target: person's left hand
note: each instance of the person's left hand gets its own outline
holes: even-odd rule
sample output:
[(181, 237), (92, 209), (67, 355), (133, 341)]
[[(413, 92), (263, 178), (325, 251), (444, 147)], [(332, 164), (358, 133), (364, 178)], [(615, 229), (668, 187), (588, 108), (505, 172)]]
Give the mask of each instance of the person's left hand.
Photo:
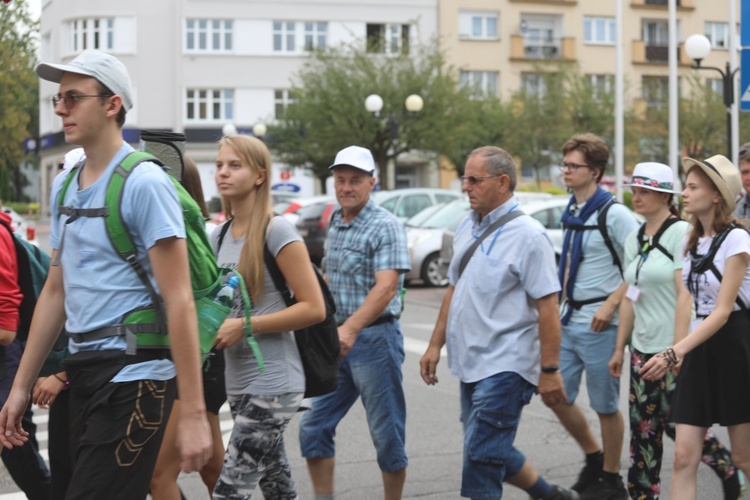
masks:
[(610, 323), (617, 308), (609, 304), (609, 301), (605, 301), (595, 312), (590, 325), (593, 332), (602, 332)]
[(41, 408), (49, 408), (54, 402), (56, 398), (65, 386), (65, 383), (53, 376), (51, 376), (38, 378), (33, 391), (32, 402)]
[(559, 371), (549, 373), (541, 372), (539, 379), (538, 390), (543, 402), (549, 407), (552, 407), (567, 401), (567, 398), (564, 387), (563, 380)]
[(639, 375), (645, 380), (652, 381), (658, 380), (665, 376), (669, 370), (668, 364), (665, 358), (660, 354), (656, 354), (649, 359), (639, 371)]
[(240, 341), (244, 339), (244, 332), (242, 326), (242, 318), (227, 318), (218, 331), (214, 344), (215, 349), (220, 350), (226, 349), (236, 344)]

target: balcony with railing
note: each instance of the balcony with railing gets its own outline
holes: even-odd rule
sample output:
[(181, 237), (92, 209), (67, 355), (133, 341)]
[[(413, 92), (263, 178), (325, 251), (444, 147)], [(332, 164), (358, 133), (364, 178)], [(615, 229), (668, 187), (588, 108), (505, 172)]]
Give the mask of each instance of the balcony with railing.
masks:
[[(667, 65), (669, 57), (669, 46), (647, 44), (644, 40), (633, 40), (632, 45), (632, 58), (633, 64), (644, 64)], [(680, 43), (677, 49), (677, 60), (679, 65), (684, 66), (692, 66), (692, 61), (686, 53), (684, 49), (684, 44)]]
[(570, 37), (548, 37), (543, 38), (533, 37), (526, 37), (522, 35), (511, 35), (511, 60), (565, 60), (567, 61), (575, 59), (575, 39)]
[[(634, 8), (665, 9), (669, 6), (669, 0), (631, 0), (630, 5)], [(695, 0), (677, 0), (676, 5), (678, 10), (691, 10), (695, 8)]]

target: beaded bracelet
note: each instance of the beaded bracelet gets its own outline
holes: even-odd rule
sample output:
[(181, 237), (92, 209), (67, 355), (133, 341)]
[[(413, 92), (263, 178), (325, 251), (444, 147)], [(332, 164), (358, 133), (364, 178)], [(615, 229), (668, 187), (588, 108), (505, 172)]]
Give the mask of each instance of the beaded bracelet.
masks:
[(661, 354), (660, 352), (661, 357), (665, 360), (667, 364), (667, 368), (670, 369), (677, 364), (680, 360), (676, 355), (672, 347), (665, 349)]

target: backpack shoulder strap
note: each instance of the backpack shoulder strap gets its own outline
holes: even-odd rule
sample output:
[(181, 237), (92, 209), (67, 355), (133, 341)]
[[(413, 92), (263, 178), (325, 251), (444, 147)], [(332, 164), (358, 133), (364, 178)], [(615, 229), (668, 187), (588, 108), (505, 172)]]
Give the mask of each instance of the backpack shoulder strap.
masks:
[(607, 203), (600, 209), (597, 221), (597, 225), (605, 244), (612, 256), (613, 260), (613, 264), (617, 267), (622, 278), (623, 275), (623, 271), (620, 259), (614, 247), (614, 245), (609, 235), (607, 227), (607, 215), (609, 210), (615, 203), (619, 203), (614, 198)]

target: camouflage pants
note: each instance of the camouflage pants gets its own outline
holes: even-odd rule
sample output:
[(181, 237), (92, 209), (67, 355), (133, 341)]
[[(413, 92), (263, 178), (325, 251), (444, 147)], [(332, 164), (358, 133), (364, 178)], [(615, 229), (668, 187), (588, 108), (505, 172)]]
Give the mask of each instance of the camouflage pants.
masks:
[(250, 499), (258, 483), (265, 498), (284, 500), (298, 498), (285, 450), (283, 434), (285, 429), (302, 401), (303, 395), (299, 393), (288, 393), (280, 395), (253, 395), (227, 396), (234, 419), (234, 425), (225, 456), (222, 471), (213, 493), (213, 498), (233, 500)]

